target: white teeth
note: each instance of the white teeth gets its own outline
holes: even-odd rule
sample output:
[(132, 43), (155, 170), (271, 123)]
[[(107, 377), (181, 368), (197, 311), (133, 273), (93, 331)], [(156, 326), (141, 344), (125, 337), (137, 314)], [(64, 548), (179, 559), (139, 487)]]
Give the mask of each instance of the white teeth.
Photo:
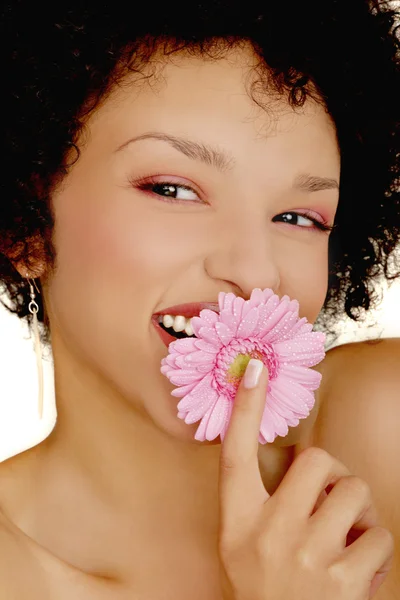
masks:
[(189, 336), (195, 335), (192, 327), (191, 320), (189, 320), (185, 328), (185, 333)]
[(177, 315), (174, 320), (173, 327), (174, 331), (179, 332), (180, 332), (184, 331), (187, 325), (187, 319), (183, 316)]
[(176, 332), (181, 332), (185, 331), (188, 336), (194, 335), (193, 329), (191, 323), (191, 318), (187, 318), (181, 315), (174, 316), (166, 314), (162, 316), (162, 322), (165, 328), (172, 328)]
[(162, 321), (164, 326), (168, 328), (170, 328), (173, 326), (174, 322), (174, 318), (170, 315), (164, 315)]

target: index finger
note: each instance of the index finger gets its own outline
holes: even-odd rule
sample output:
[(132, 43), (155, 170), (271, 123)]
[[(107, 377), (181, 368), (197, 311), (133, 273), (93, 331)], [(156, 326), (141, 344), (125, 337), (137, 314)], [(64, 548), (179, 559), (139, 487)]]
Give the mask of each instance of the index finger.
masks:
[(269, 496), (262, 481), (258, 461), (258, 443), (261, 420), (265, 405), (268, 381), (268, 372), (262, 362), (256, 359), (251, 359), (248, 364), (246, 370), (237, 392), (229, 425), (221, 450), (220, 471), (220, 495), (222, 512), (228, 520), (230, 514), (234, 520), (254, 509), (256, 505), (262, 506)]

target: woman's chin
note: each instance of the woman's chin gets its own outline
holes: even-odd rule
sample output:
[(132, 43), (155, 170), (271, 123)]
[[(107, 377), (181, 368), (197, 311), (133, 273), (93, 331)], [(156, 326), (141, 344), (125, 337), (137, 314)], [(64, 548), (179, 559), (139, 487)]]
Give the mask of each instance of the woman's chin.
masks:
[(180, 419), (177, 415), (170, 420), (168, 420), (168, 425), (165, 421), (162, 424), (162, 429), (171, 437), (181, 442), (199, 446), (210, 446), (219, 445), (221, 442), (219, 435), (215, 440), (209, 441), (208, 440), (202, 441), (197, 440), (195, 437), (196, 432), (199, 426), (200, 422), (192, 424), (186, 424), (184, 420)]

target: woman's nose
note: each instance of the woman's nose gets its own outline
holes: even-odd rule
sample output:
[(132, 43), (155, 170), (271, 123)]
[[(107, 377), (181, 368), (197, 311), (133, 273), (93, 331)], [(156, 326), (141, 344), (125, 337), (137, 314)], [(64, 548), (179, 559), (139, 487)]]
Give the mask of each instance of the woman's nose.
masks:
[(277, 258), (274, 254), (273, 242), (272, 237), (268, 235), (266, 224), (260, 220), (256, 221), (241, 222), (235, 226), (225, 225), (218, 234), (216, 245), (205, 261), (205, 267), (208, 275), (214, 279), (229, 283), (230, 287), (234, 286), (235, 293), (247, 299), (254, 288), (270, 288), (275, 292), (279, 291), (280, 279)]

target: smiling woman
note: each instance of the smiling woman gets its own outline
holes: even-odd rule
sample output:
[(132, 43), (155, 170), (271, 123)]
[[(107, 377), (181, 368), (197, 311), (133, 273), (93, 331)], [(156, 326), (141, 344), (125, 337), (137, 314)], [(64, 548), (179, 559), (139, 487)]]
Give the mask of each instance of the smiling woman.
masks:
[[(277, 397), (274, 418), (279, 432), (281, 403), (288, 402), (303, 421), (286, 436), (262, 447), (257, 464), (257, 439), (262, 410), (271, 387), (260, 361), (238, 357), (249, 365), (232, 403), (232, 420), (223, 443), (194, 440), (197, 424), (179, 420), (172, 386), (159, 370), (170, 343), (199, 344), (206, 354), (208, 341), (194, 337), (196, 318), (205, 307), (218, 312), (218, 293), (237, 296), (240, 307), (258, 287), (282, 306), (272, 317), (279, 320), (291, 297), (301, 316), (327, 330), (345, 313), (355, 318), (361, 308), (368, 309), (374, 277), (384, 272), (400, 233), (398, 104), (394, 94), (399, 78), (394, 16), (384, 3), (359, 0), (315, 3), (221, 2), (184, 3), (135, 7), (117, 3), (54, 3), (45, 10), (22, 0), (3, 6), (5, 127), (0, 210), (0, 276), (10, 309), (36, 327), (37, 319), (54, 358), (54, 382), (58, 417), (54, 429), (42, 443), (0, 464), (0, 582), (10, 599), (195, 598), (199, 600), (362, 600), (375, 591), (392, 564), (393, 543), (388, 531), (379, 527), (366, 485), (326, 452), (310, 447), (319, 406), (305, 419), (304, 397)], [(299, 320), (306, 357), (311, 368), (311, 325)], [(35, 572), (35, 589), (25, 589), (12, 572)], [(310, 397), (319, 375), (301, 381)], [(224, 312), (215, 331), (224, 346)], [(202, 364), (188, 374), (192, 380), (208, 366)], [(296, 362), (290, 372), (303, 379)], [(356, 42), (361, 30), (365, 44)]]

